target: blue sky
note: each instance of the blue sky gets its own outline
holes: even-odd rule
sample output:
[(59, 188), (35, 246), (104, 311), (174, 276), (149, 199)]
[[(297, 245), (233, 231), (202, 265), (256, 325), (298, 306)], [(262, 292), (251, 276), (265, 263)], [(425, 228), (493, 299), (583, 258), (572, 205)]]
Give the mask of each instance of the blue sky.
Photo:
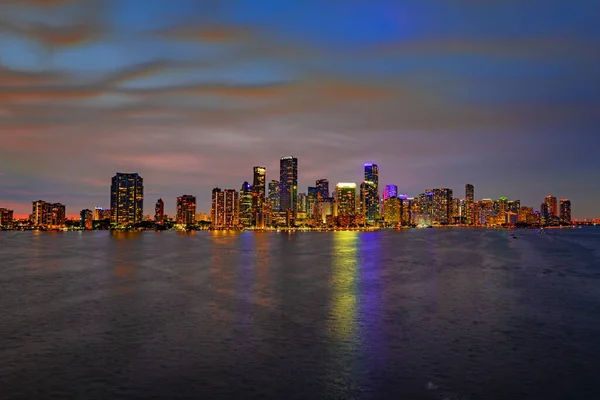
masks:
[(598, 5), (593, 1), (519, 1), (433, 0), (387, 1), (335, 0), (241, 1), (153, 0), (27, 0), (0, 2), (0, 207), (10, 207), (20, 214), (29, 213), (31, 200), (63, 201), (72, 215), (84, 208), (108, 206), (110, 177), (116, 172), (138, 172), (145, 178), (147, 214), (158, 196), (164, 198), (168, 212), (173, 212), (176, 197), (184, 193), (198, 196), (199, 211), (208, 212), (213, 186), (236, 188), (251, 177), (253, 165), (266, 165), (268, 179), (277, 179), (279, 157), (290, 153), (299, 158), (301, 191), (318, 179), (360, 182), (364, 160), (379, 163), (382, 184), (397, 184), (401, 192), (412, 196), (432, 187), (452, 187), (457, 197), (464, 196), (464, 183), (475, 183), (477, 198), (510, 197), (537, 208), (547, 194), (571, 198), (576, 217), (598, 217), (600, 159), (595, 154), (600, 143), (600, 25), (595, 21)]

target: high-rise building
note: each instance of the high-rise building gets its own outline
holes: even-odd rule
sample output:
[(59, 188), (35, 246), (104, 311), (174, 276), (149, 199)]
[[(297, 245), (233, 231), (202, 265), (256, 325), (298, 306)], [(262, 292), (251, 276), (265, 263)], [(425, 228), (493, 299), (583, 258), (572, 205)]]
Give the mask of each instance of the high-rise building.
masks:
[(144, 193), (142, 177), (135, 173), (118, 173), (112, 178), (111, 191), (111, 222), (122, 226), (135, 224), (143, 221), (143, 201)]
[(211, 223), (214, 229), (234, 229), (239, 227), (239, 212), (238, 193), (233, 189), (226, 189), (222, 190), (219, 188), (214, 188), (212, 192)]
[(364, 166), (364, 181), (365, 185), (364, 204), (364, 213), (367, 221), (374, 222), (378, 220), (380, 216), (380, 205), (378, 187), (379, 178), (378, 167), (376, 164), (370, 163), (366, 163)]
[(465, 219), (465, 223), (468, 225), (472, 225), (475, 223), (473, 214), (474, 212), (474, 186), (471, 184), (466, 184), (465, 187), (464, 215)]
[(95, 207), (94, 211), (94, 215), (93, 219), (98, 221), (103, 220), (109, 219), (111, 218), (111, 214), (110, 209), (106, 209), (101, 207)]
[(307, 202), (307, 212), (309, 217), (312, 216), (312, 213), (314, 205), (319, 201), (319, 195), (318, 188), (316, 187), (308, 187)]
[(402, 214), (402, 200), (395, 196), (388, 196), (384, 201), (384, 222), (389, 226), (393, 226), (401, 224)]
[(546, 196), (545, 201), (544, 201), (547, 207), (547, 212), (550, 216), (554, 217), (558, 217), (558, 211), (557, 198), (551, 195), (547, 195), (549, 196)]
[(13, 215), (14, 211), (10, 209), (4, 208), (0, 208), (0, 226), (8, 226), (12, 225), (13, 221)]
[(564, 198), (560, 200), (560, 222), (564, 224), (570, 224), (572, 220), (571, 211), (571, 201), (568, 199)]
[(93, 227), (93, 215), (92, 211), (88, 209), (85, 209), (80, 212), (80, 227), (83, 229), (87, 230), (91, 230)]
[(297, 207), (296, 203), (298, 194), (298, 159), (291, 156), (285, 156), (280, 159), (280, 210), (285, 211), (290, 210), (295, 211)]
[(60, 203), (53, 203), (51, 206), (51, 220), (50, 225), (55, 226), (63, 226), (65, 225), (66, 213), (66, 206)]
[(268, 189), (268, 197), (270, 205), (272, 211), (279, 211), (280, 209), (280, 200), (279, 196), (280, 186), (280, 182), (276, 180), (272, 180), (269, 182)]
[(395, 185), (389, 184), (391, 185), (386, 185), (384, 191), (384, 201), (389, 198), (396, 197), (398, 197), (398, 187)]
[(239, 219), (242, 226), (247, 228), (253, 226), (253, 192), (252, 187), (246, 180), (242, 185), (239, 195)]
[(308, 197), (306, 193), (300, 193), (298, 194), (297, 207), (297, 211), (302, 212), (308, 212)]
[(440, 189), (433, 189), (433, 223), (441, 224), (442, 225), (446, 225), (451, 222), (452, 210), (452, 190), (447, 188)]
[(253, 215), (253, 225), (256, 226), (261, 225), (261, 221), (263, 220), (264, 203), (265, 199), (266, 179), (266, 168), (261, 166), (255, 166), (253, 169), (253, 187), (252, 185), (253, 197), (252, 209)]
[(52, 217), (52, 204), (42, 200), (32, 202), (32, 211), (31, 218), (32, 225), (37, 226), (44, 226), (51, 225)]
[(163, 200), (160, 198), (156, 201), (155, 208), (155, 213), (154, 220), (155, 224), (159, 225), (163, 225), (164, 223), (164, 204)]
[(189, 195), (184, 195), (177, 197), (176, 214), (176, 223), (179, 224), (190, 225), (195, 223), (196, 209), (196, 197)]
[(356, 214), (356, 183), (338, 183), (336, 186), (336, 192), (337, 214), (340, 215), (352, 215)]
[(316, 185), (318, 198), (319, 201), (324, 201), (329, 198), (329, 181), (326, 179), (320, 179), (316, 181)]

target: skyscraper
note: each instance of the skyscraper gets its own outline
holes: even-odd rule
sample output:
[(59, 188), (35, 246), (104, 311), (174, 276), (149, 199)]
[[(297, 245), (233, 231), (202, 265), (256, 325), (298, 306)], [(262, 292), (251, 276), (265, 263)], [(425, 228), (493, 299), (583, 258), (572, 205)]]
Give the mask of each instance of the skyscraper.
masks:
[(297, 207), (297, 211), (302, 212), (307, 212), (308, 210), (308, 197), (306, 193), (300, 193), (298, 194)]
[(365, 185), (364, 202), (364, 209), (362, 211), (365, 215), (367, 221), (374, 222), (378, 220), (381, 212), (379, 211), (380, 205), (378, 187), (379, 178), (378, 167), (376, 164), (370, 163), (366, 163), (364, 166), (364, 180)]
[(297, 206), (296, 207), (298, 192), (298, 159), (291, 156), (285, 156), (280, 159), (280, 210), (285, 211), (290, 210), (295, 211)]
[(572, 220), (571, 211), (571, 201), (568, 199), (564, 198), (560, 200), (560, 222), (564, 224), (570, 224)]
[(402, 200), (395, 196), (388, 196), (384, 201), (384, 222), (389, 226), (393, 226), (397, 225), (401, 223), (402, 213)]
[(163, 200), (159, 198), (156, 203), (155, 206), (155, 215), (154, 220), (155, 224), (159, 225), (163, 225), (164, 223), (164, 204)]
[(51, 220), (50, 225), (57, 226), (64, 226), (66, 217), (66, 206), (60, 203), (53, 203), (51, 206)]
[(52, 214), (51, 203), (41, 200), (32, 202), (32, 208), (31, 221), (34, 226), (45, 226), (51, 224)]
[(123, 226), (137, 223), (143, 221), (143, 200), (144, 194), (142, 177), (135, 173), (118, 173), (112, 178), (111, 191), (111, 222)]
[(80, 227), (83, 229), (87, 230), (91, 230), (93, 227), (93, 215), (92, 211), (88, 209), (85, 209), (80, 212)]
[(222, 190), (219, 188), (214, 188), (212, 192), (211, 223), (214, 229), (234, 229), (239, 227), (239, 212), (238, 193), (233, 189), (226, 189)]
[(464, 205), (465, 223), (468, 225), (473, 225), (475, 221), (474, 220), (474, 186), (471, 184), (465, 184), (465, 200)]
[(308, 216), (311, 216), (313, 212), (313, 209), (315, 205), (319, 200), (319, 195), (318, 188), (316, 187), (308, 187), (307, 202), (307, 210)]
[(447, 188), (440, 189), (433, 189), (433, 222), (443, 225), (447, 225), (451, 222), (452, 210), (452, 201), (453, 197), (452, 190)]
[(265, 191), (266, 169), (265, 167), (255, 166), (253, 170), (253, 184), (252, 188), (253, 198), (252, 206), (253, 218), (253, 225), (256, 226), (260, 225), (259, 221), (262, 221), (262, 214), (264, 209)]
[(12, 225), (13, 221), (13, 215), (14, 211), (10, 209), (4, 208), (0, 208), (0, 226), (7, 226)]
[(329, 198), (329, 181), (326, 179), (320, 179), (316, 181), (316, 185), (318, 197), (319, 202), (320, 201), (324, 201), (324, 200)]
[(547, 195), (545, 199), (545, 203), (547, 206), (547, 211), (550, 216), (554, 217), (558, 217), (557, 200), (557, 198), (551, 195)]
[(191, 225), (195, 223), (196, 207), (196, 198), (191, 195), (183, 195), (179, 197), (178, 196), (177, 201), (176, 220), (177, 224)]
[(280, 209), (280, 200), (279, 196), (280, 186), (280, 182), (276, 180), (272, 180), (269, 182), (268, 189), (268, 195), (269, 201), (271, 208), (272, 211), (279, 211)]
[(356, 212), (356, 183), (338, 183), (336, 186), (336, 201), (337, 205), (338, 215), (354, 215)]
[(253, 192), (252, 187), (249, 183), (245, 181), (242, 185), (239, 195), (239, 214), (240, 224), (245, 227), (251, 227), (253, 223)]
[(398, 195), (398, 187), (395, 185), (387, 185), (385, 186), (384, 195), (384, 200), (385, 200), (392, 197), (397, 197)]

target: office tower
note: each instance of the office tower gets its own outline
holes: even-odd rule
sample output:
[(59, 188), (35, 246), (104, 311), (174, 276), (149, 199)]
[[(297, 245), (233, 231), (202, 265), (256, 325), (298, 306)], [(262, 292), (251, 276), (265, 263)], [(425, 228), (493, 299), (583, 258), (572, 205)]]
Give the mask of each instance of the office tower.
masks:
[(475, 221), (473, 216), (474, 202), (474, 186), (471, 184), (465, 184), (465, 194), (464, 211), (465, 223), (468, 225), (473, 225)]
[(240, 223), (242, 226), (247, 228), (253, 226), (253, 192), (252, 187), (246, 180), (242, 185), (239, 195), (239, 215)]
[(66, 206), (60, 203), (52, 203), (51, 206), (51, 217), (50, 225), (55, 226), (64, 226), (66, 217)]
[(508, 200), (507, 205), (507, 211), (511, 213), (517, 213), (518, 215), (518, 212), (521, 206), (520, 204), (520, 200)]
[(253, 225), (256, 226), (262, 225), (264, 205), (265, 195), (266, 171), (266, 167), (256, 166), (253, 169), (253, 187), (252, 185), (253, 197), (252, 209), (253, 215)]
[(340, 215), (354, 215), (356, 212), (356, 183), (338, 183), (336, 186), (336, 192), (337, 214)]
[(298, 183), (298, 159), (291, 156), (281, 157), (280, 164), (280, 210), (285, 211), (290, 210), (295, 211), (297, 206), (296, 206), (298, 191), (297, 193)]
[(551, 215), (549, 206), (547, 202), (545, 202), (540, 204), (540, 223), (544, 225), (548, 224), (549, 223), (551, 219)]
[(184, 195), (177, 197), (176, 210), (176, 223), (179, 224), (190, 225), (195, 223), (196, 207), (196, 198), (191, 195)]
[(280, 200), (279, 196), (280, 186), (280, 182), (276, 180), (272, 180), (269, 182), (268, 189), (268, 197), (270, 205), (272, 211), (279, 211), (280, 209)]
[(112, 178), (111, 191), (111, 222), (115, 224), (123, 226), (142, 222), (143, 218), (143, 200), (144, 194), (142, 177), (135, 173), (118, 173)]
[(110, 219), (111, 217), (110, 209), (105, 209), (101, 207), (95, 207), (94, 211), (94, 215), (93, 219), (96, 220), (103, 220)]
[(571, 211), (571, 203), (569, 199), (564, 199), (564, 198), (560, 200), (560, 222), (564, 224), (570, 224), (572, 220)]
[(318, 198), (319, 201), (324, 201), (324, 200), (329, 198), (329, 181), (326, 179), (320, 179), (316, 181), (316, 185)]
[(552, 217), (558, 217), (558, 213), (557, 198), (551, 195), (547, 195), (549, 196), (546, 196), (545, 201), (544, 201), (547, 207), (547, 214)]
[(452, 200), (451, 215), (450, 223), (455, 224), (460, 224), (462, 223), (463, 211), (463, 203), (459, 198), (455, 198)]
[(379, 177), (377, 164), (367, 163), (364, 166), (364, 181), (365, 185), (364, 204), (364, 208), (363, 212), (365, 215), (367, 221), (374, 222), (378, 220), (380, 215), (380, 205), (378, 187)]
[(409, 198), (405, 195), (399, 195), (398, 197), (401, 201), (401, 224), (404, 226), (408, 226), (412, 224), (411, 217), (411, 211), (414, 198)]
[(42, 200), (32, 202), (32, 211), (31, 218), (32, 225), (37, 226), (46, 226), (51, 224), (52, 216), (52, 204)]
[(451, 220), (452, 202), (452, 190), (447, 188), (442, 188), (440, 189), (433, 189), (433, 223), (444, 225), (449, 224)]
[(383, 206), (384, 214), (384, 221), (387, 226), (395, 226), (401, 224), (402, 214), (402, 200), (395, 196), (388, 196), (384, 201), (384, 208)]
[(238, 193), (233, 189), (226, 189), (214, 188), (212, 192), (211, 223), (214, 229), (234, 229), (239, 227), (239, 212)]
[(8, 226), (12, 225), (13, 221), (13, 215), (14, 211), (10, 209), (4, 208), (0, 208), (0, 226)]
[(518, 217), (517, 219), (519, 223), (531, 223), (531, 216), (533, 215), (534, 211), (532, 207), (520, 207), (518, 211)]
[(398, 187), (395, 185), (386, 185), (384, 191), (384, 197), (383, 195), (384, 201), (389, 198), (396, 197), (398, 197)]
[(155, 208), (155, 213), (154, 220), (155, 224), (159, 225), (163, 225), (164, 223), (164, 204), (163, 200), (160, 198), (156, 201)]
[(87, 230), (91, 230), (93, 227), (93, 215), (92, 211), (88, 209), (85, 209), (80, 212), (80, 227), (83, 229)]
[(308, 212), (308, 197), (306, 193), (301, 193), (298, 195), (297, 206), (297, 211), (302, 212)]
[(319, 200), (319, 195), (318, 188), (316, 187), (308, 187), (307, 202), (307, 210), (308, 216), (311, 216), (313, 212), (313, 209), (315, 205)]

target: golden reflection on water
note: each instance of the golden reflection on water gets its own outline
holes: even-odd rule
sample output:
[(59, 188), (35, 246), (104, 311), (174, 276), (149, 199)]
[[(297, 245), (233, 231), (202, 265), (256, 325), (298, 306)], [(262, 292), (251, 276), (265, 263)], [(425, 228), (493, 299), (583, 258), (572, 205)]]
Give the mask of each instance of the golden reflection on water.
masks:
[(329, 318), (329, 331), (332, 338), (340, 340), (349, 340), (354, 338), (356, 333), (357, 328), (356, 318), (358, 303), (357, 285), (358, 276), (359, 232), (353, 231), (343, 231), (333, 233), (333, 251), (332, 274), (331, 280), (332, 286), (332, 293), (331, 306)]

